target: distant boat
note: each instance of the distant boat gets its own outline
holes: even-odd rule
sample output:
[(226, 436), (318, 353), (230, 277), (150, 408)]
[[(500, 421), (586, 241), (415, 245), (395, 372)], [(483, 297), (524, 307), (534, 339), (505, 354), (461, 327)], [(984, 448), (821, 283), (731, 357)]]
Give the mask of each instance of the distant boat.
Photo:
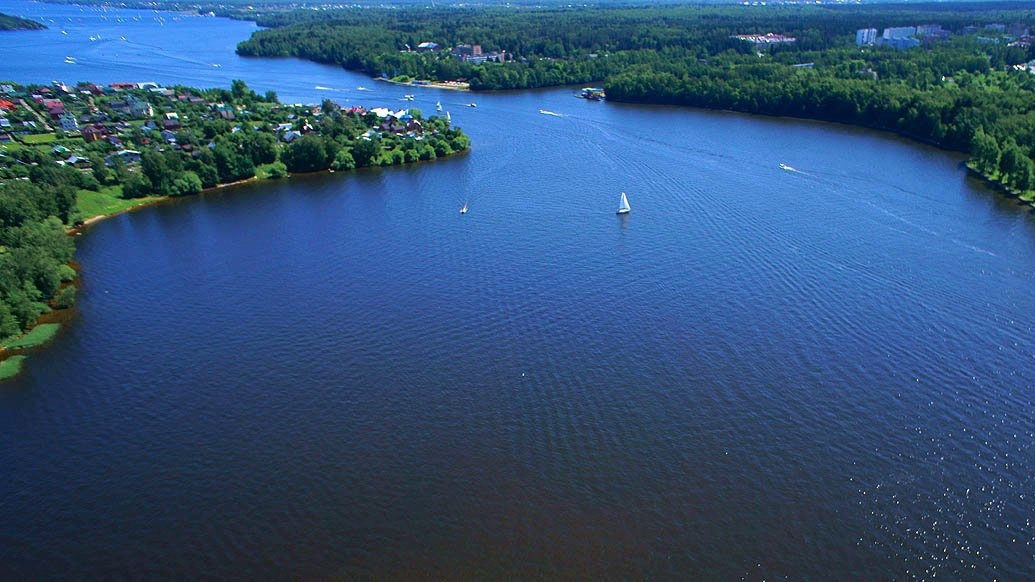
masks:
[(468, 204), (466, 201), (460, 209), (460, 214), (463, 215), (467, 213), (468, 211)]
[(446, 117), (447, 121), (451, 121), (451, 117), (449, 112), (447, 110), (446, 115)]
[(625, 192), (622, 192), (621, 195), (619, 208), (617, 209), (616, 214), (620, 215), (630, 213), (631, 209)]
[(467, 105), (469, 107), (476, 108), (477, 106), (477, 104), (472, 102)]
[(792, 171), (796, 172), (799, 171), (795, 168), (786, 164), (780, 162), (779, 167), (782, 169), (788, 171)]
[(76, 60), (74, 57), (70, 56), (66, 56), (64, 62), (70, 64), (76, 64)]
[(371, 90), (367, 88), (362, 86), (358, 86), (357, 89), (357, 90), (362, 91), (369, 91)]
[(540, 109), (539, 112), (541, 114), (553, 116), (558, 116), (559, 118), (559, 114), (544, 109)]
[(600, 88), (588, 87), (582, 89), (580, 93), (576, 94), (577, 97), (581, 97), (586, 99), (599, 101), (603, 99), (605, 95), (604, 93), (604, 89)]
[(64, 35), (68, 35), (68, 34), (65, 30), (61, 30), (61, 34)]
[(406, 94), (408, 95), (404, 95), (404, 99), (408, 101), (413, 101), (415, 97), (415, 96), (411, 94)]
[(438, 112), (442, 112), (443, 108), (441, 103), (440, 101), (436, 103), (436, 111)]

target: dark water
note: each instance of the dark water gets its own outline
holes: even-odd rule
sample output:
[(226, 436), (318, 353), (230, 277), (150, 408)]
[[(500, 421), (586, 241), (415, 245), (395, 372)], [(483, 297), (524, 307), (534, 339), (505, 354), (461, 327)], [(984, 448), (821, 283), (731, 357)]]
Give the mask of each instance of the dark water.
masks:
[[(1035, 223), (1030, 213), (967, 180), (956, 156), (886, 136), (835, 126), (696, 111), (584, 102), (564, 90), (475, 96), (424, 90), (416, 101), (428, 113), (439, 99), (475, 142), (471, 154), (417, 167), (308, 177), (235, 189), (154, 207), (100, 223), (78, 242), (84, 276), (77, 317), (50, 348), (31, 356), (26, 374), (0, 389), (0, 569), (11, 577), (253, 577), (422, 576), (813, 578), (1028, 578), (1035, 567), (1033, 408)], [(392, 105), (404, 91), (337, 70), (296, 61), (245, 61), (228, 52), (251, 25), (191, 17), (175, 23), (191, 41), (160, 53), (109, 61), (63, 76), (60, 61), (0, 74), (20, 80), (145, 80), (226, 86), (233, 77), (298, 100)], [(0, 12), (62, 15), (79, 9), (2, 0)], [(48, 49), (59, 57), (95, 43), (82, 39)], [(622, 189), (634, 209), (625, 219), (613, 215)], [(135, 23), (158, 39), (161, 25)]]

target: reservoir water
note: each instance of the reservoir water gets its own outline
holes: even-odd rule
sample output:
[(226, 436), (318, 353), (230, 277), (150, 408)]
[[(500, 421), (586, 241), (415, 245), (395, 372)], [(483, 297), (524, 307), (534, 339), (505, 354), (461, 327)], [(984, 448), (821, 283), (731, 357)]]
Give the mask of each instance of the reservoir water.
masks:
[[(291, 101), (400, 106), (404, 91), (429, 115), (439, 100), (474, 141), (470, 154), (429, 164), (347, 174), (324, 174), (232, 189), (156, 206), (100, 222), (77, 241), (84, 279), (75, 317), (49, 348), (30, 355), (24, 375), (0, 387), (0, 571), (8, 578), (380, 577), (931, 578), (1029, 578), (1035, 566), (1035, 416), (1035, 292), (1035, 224), (1031, 212), (967, 179), (959, 156), (885, 135), (833, 125), (684, 109), (627, 106), (574, 99), (572, 89), (492, 94), (403, 89), (330, 67), (293, 60), (242, 60), (231, 52), (255, 25), (212, 18), (0, 0), (0, 12), (44, 19), (50, 31), (5, 33), (0, 77), (20, 81), (144, 81), (227, 87), (234, 77)], [(628, 193), (633, 212), (615, 216), (621, 190)]]

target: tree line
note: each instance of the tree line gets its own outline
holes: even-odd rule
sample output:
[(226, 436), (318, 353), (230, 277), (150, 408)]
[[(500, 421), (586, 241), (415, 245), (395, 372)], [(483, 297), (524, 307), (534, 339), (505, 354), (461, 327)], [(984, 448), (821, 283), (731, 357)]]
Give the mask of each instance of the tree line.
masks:
[(0, 339), (20, 333), (51, 307), (68, 307), (74, 298), (74, 288), (61, 286), (75, 278), (75, 271), (67, 264), (73, 259), (74, 247), (72, 239), (66, 235), (66, 227), (77, 220), (76, 193), (82, 184), (79, 171), (50, 164), (31, 167), (29, 180), (16, 180), (4, 183), (0, 189)]
[[(1016, 67), (1035, 58), (1035, 49), (988, 25), (996, 23), (1022, 29), (1035, 23), (1033, 4), (979, 3), (861, 6), (676, 6), (596, 8), (434, 8), (422, 10), (357, 9), (324, 12), (298, 11), (257, 16), (258, 23), (268, 27), (237, 47), (243, 55), (297, 56), (378, 75), (468, 80), (472, 90), (514, 89), (592, 83), (604, 86), (608, 100), (693, 106), (835, 121), (894, 131), (947, 148), (983, 153), (979, 171), (1022, 192), (1035, 190), (1035, 181), (1026, 179), (1035, 151), (1035, 76)], [(909, 50), (855, 46), (856, 29), (939, 24), (953, 36)], [(426, 40), (448, 47), (463, 43), (481, 44), (484, 50), (507, 50), (506, 62), (471, 65), (446, 52), (417, 52), (406, 49)], [(734, 36), (769, 32), (796, 37), (796, 42), (763, 47), (738, 39)]]

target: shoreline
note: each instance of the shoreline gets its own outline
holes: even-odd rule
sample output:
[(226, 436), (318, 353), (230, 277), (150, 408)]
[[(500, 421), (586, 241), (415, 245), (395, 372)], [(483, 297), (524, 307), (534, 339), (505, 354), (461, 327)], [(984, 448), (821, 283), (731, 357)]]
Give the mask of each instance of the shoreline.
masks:
[[(75, 304), (66, 309), (52, 309), (48, 312), (40, 314), (34, 323), (25, 332), (13, 337), (5, 344), (0, 347), (0, 364), (14, 357), (21, 357), (18, 368), (10, 375), (0, 376), (0, 381), (7, 380), (19, 376), (25, 368), (25, 360), (28, 356), (28, 352), (47, 346), (56, 336), (56, 332), (46, 341), (39, 344), (23, 348), (8, 348), (12, 344), (16, 344), (27, 337), (35, 329), (41, 325), (51, 323), (57, 323), (61, 328), (71, 318), (71, 314), (75, 309)], [(99, 214), (91, 216), (79, 224), (64, 231), (67, 236), (80, 236), (91, 227), (112, 217), (175, 200), (183, 199), (218, 191), (228, 187), (267, 180), (272, 178), (261, 178), (254, 176), (249, 178), (218, 184), (206, 188), (196, 195), (186, 196), (168, 196), (154, 197), (146, 202), (111, 212), (107, 214)], [(79, 278), (77, 273), (76, 281), (70, 284), (79, 287), (78, 282)]]
[[(0, 365), (18, 357), (16, 366), (8, 365), (3, 368), (4, 373), (0, 375), (0, 382), (12, 379), (20, 375), (25, 367), (25, 361), (31, 351), (46, 347), (65, 326), (73, 316), (75, 310), (73, 306), (63, 309), (51, 309), (39, 316), (30, 328), (23, 333), (13, 337), (5, 344), (0, 346)], [(174, 200), (185, 199), (231, 187), (269, 180), (271, 179), (254, 177), (227, 183), (221, 183), (190, 196), (170, 196), (154, 197), (148, 201), (110, 213), (92, 216), (65, 231), (67, 236), (80, 236), (90, 227), (107, 219)], [(54, 324), (58, 326), (49, 337), (39, 344), (26, 347), (8, 348), (12, 344), (16, 344), (28, 336), (39, 327), (48, 324)], [(79, 269), (76, 267), (77, 277), (71, 284), (78, 288)], [(284, 178), (291, 178), (290, 173)], [(333, 172), (331, 169), (323, 172)]]
[(412, 81), (406, 82), (396, 81), (383, 77), (374, 77), (373, 80), (400, 86), (405, 86), (423, 88), (431, 88), (458, 91), (466, 91), (470, 92), (470, 86), (468, 82), (454, 81), (423, 81), (418, 82)]
[[(5, 345), (0, 347), (0, 366), (14, 358), (19, 358), (20, 363), (14, 373), (8, 374), (0, 374), (0, 383), (17, 377), (25, 368), (24, 363), (31, 353), (37, 350), (45, 348), (60, 335), (61, 335), (73, 317), (73, 308), (53, 309), (40, 315), (31, 327), (24, 333), (14, 337)], [(47, 330), (36, 331), (42, 337), (40, 342), (24, 346), (16, 345), (42, 326), (47, 326)], [(15, 347), (7, 347), (12, 344), (16, 344)], [(8, 372), (12, 369), (8, 367)]]
[(1035, 212), (1035, 199), (1026, 199), (1023, 195), (1023, 193), (1013, 189), (999, 181), (994, 179), (972, 166), (973, 159), (969, 159), (963, 163), (969, 175), (979, 179), (989, 188), (996, 191), (1006, 198), (1015, 200), (1020, 203), (1029, 207)]
[[(19, 357), (16, 367), (8, 366), (4, 368), (4, 374), (0, 374), (0, 382), (17, 377), (24, 370), (27, 353), (47, 346), (74, 315), (74, 306), (63, 309), (51, 309), (39, 316), (30, 328), (23, 333), (13, 337), (5, 344), (0, 346), (0, 364)], [(100, 214), (84, 219), (81, 223), (66, 230), (67, 236), (80, 236), (90, 227), (107, 219), (174, 200), (184, 199), (235, 186), (269, 180), (252, 176), (246, 179), (217, 185), (190, 196), (170, 196), (154, 197), (148, 201), (107, 214)], [(58, 328), (43, 342), (33, 346), (9, 348), (10, 344), (16, 344), (28, 336), (39, 327), (47, 324), (57, 324)], [(71, 284), (78, 288), (79, 270), (76, 267), (77, 277)]]
[[(0, 346), (0, 365), (14, 358), (19, 358), (16, 369), (7, 375), (0, 375), (0, 382), (16, 378), (24, 370), (28, 352), (45, 347), (74, 316), (75, 308), (74, 306), (64, 309), (52, 309), (40, 315), (27, 331), (11, 338), (7, 344)], [(83, 220), (82, 223), (67, 229), (66, 236), (81, 236), (88, 228), (105, 220), (116, 216), (176, 200), (190, 199), (205, 194), (229, 188), (273, 180), (290, 179), (296, 175), (305, 176), (327, 173), (351, 173), (359, 170), (359, 168), (346, 172), (338, 172), (330, 168), (311, 172), (300, 172), (287, 174), (281, 178), (260, 178), (256, 176), (232, 182), (218, 184), (195, 194), (186, 196), (170, 196), (154, 197), (148, 201), (110, 213), (96, 215)], [(30, 347), (9, 349), (8, 345), (20, 341), (42, 324), (57, 323), (59, 326), (45, 342)], [(79, 277), (79, 270), (76, 265), (77, 277), (71, 284), (78, 287)], [(449, 157), (465, 152), (454, 152)], [(427, 162), (446, 158), (436, 158)], [(11, 369), (9, 364), (5, 372)]]
[[(80, 235), (89, 227), (106, 219), (110, 218), (177, 199), (182, 199), (200, 195), (233, 186), (242, 185), (254, 182), (262, 181), (265, 179), (255, 177), (227, 183), (221, 183), (209, 188), (206, 188), (196, 194), (185, 196), (167, 196), (153, 197), (152, 200), (106, 214), (99, 214), (85, 219), (79, 224), (68, 229), (66, 234), (73, 235)], [(285, 178), (291, 178), (288, 174)]]

